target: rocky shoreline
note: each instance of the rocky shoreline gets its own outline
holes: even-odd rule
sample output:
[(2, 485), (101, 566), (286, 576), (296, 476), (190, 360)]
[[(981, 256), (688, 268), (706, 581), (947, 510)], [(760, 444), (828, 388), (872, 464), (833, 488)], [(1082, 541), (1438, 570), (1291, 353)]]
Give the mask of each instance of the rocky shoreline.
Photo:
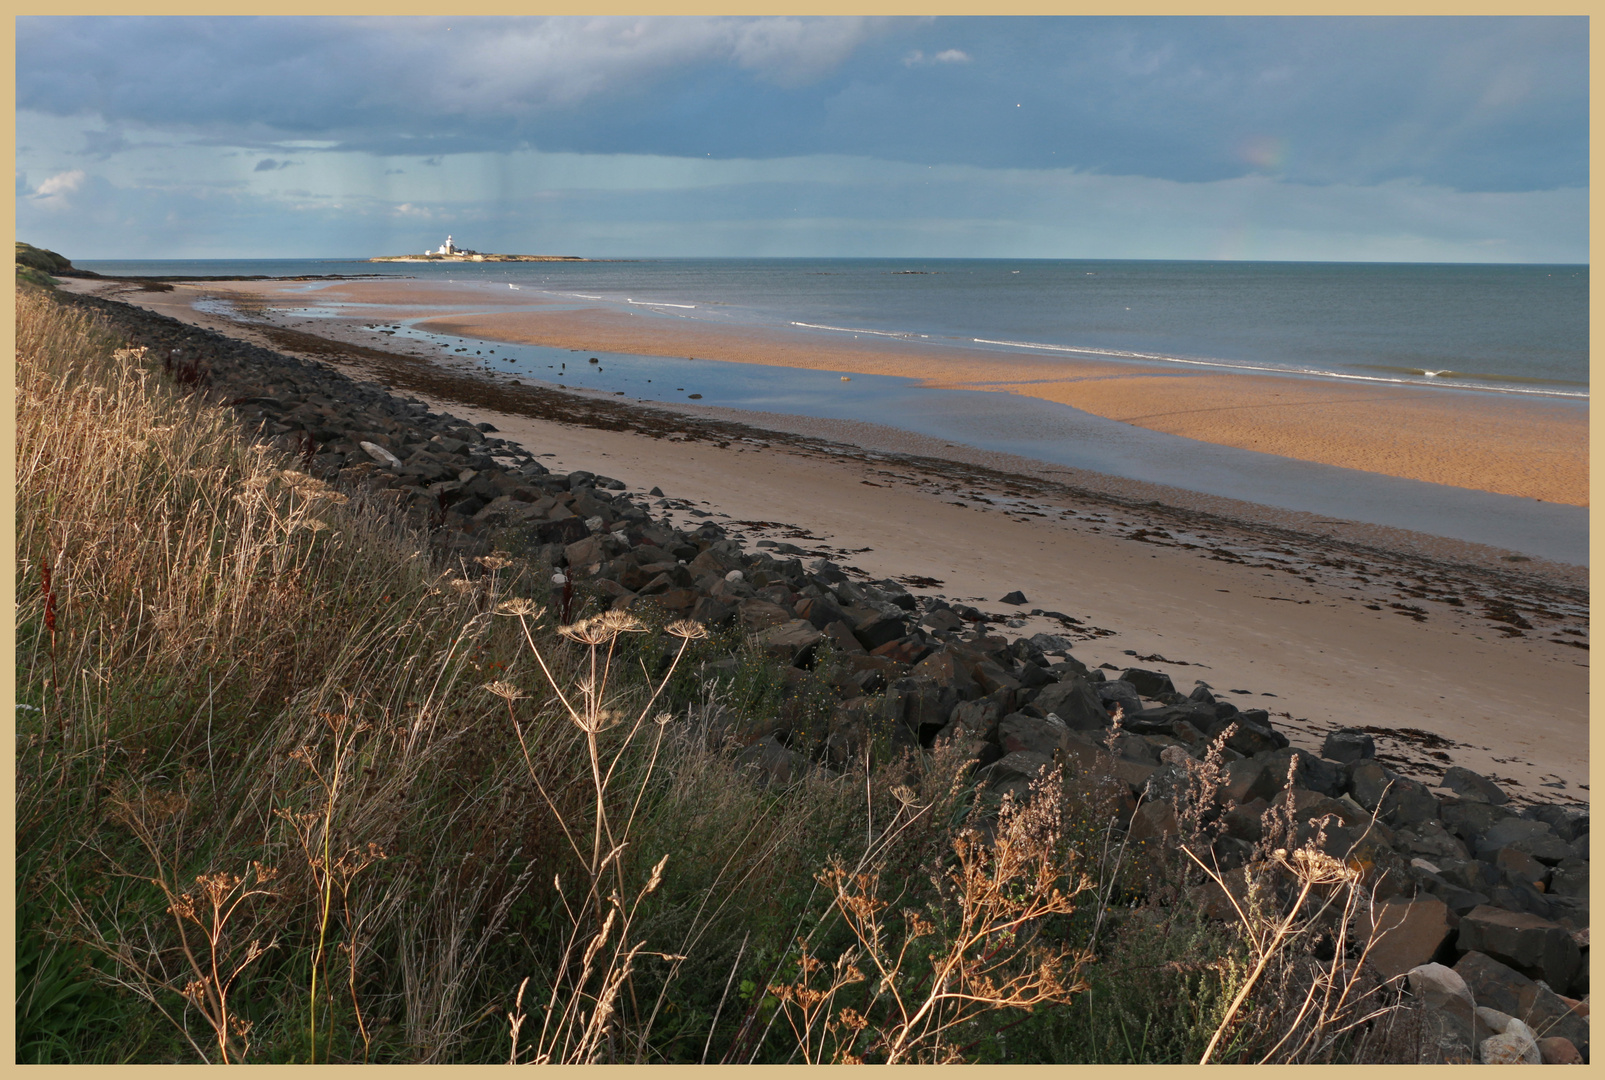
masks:
[[(878, 739), (897, 750), (958, 738), (975, 747), (974, 786), (979, 800), (1026, 796), (1031, 781), (1054, 762), (1099, 791), (1134, 841), (1177, 832), (1179, 813), (1208, 821), (1221, 867), (1242, 867), (1280, 814), (1292, 814), (1294, 834), (1338, 858), (1361, 859), (1375, 888), (1377, 925), (1387, 928), (1371, 958), (1384, 978), (1404, 977), (1437, 1019), (1444, 1060), (1564, 1060), (1588, 1057), (1588, 808), (1540, 801), (1517, 808), (1497, 783), (1464, 769), (1449, 768), (1438, 782), (1446, 796), (1378, 761), (1372, 734), (1349, 728), (1328, 734), (1318, 753), (1293, 747), (1266, 712), (1219, 700), (1206, 682), (1179, 689), (1167, 674), (1138, 666), (1084, 665), (1070, 651), (1090, 630), (1070, 613), (1031, 611), (1059, 622), (1064, 633), (1001, 634), (1009, 615), (911, 592), (903, 581), (870, 579), (786, 541), (762, 540), (750, 551), (712, 520), (680, 529), (665, 519), (675, 500), (626, 493), (624, 483), (584, 470), (555, 475), (529, 450), (498, 437), (489, 423), (472, 424), (331, 369), (110, 300), (62, 297), (104, 314), (131, 343), (154, 349), (174, 379), (233, 409), (243, 424), (329, 482), (387, 492), (448, 558), (505, 550), (560, 571), (565, 597), (741, 628), (784, 669), (791, 695), (774, 721), (755, 729), (726, 716), (714, 723), (762, 783), (785, 784), (808, 769), (843, 769)], [(1189, 800), (1189, 777), (1216, 768), (1220, 782), (1208, 805)], [(734, 657), (709, 663), (709, 679), (734, 672)], [(1023, 614), (1030, 602), (1016, 592), (996, 601)], [(829, 708), (803, 708), (806, 691), (827, 695)]]

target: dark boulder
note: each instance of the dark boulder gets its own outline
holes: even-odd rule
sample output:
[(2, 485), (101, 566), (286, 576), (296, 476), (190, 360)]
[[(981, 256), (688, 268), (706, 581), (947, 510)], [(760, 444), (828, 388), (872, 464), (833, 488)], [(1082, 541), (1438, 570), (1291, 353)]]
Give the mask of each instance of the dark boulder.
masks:
[(1119, 674), (1118, 679), (1131, 685), (1140, 696), (1152, 699), (1157, 699), (1164, 695), (1175, 693), (1175, 688), (1168, 674), (1137, 668), (1127, 668)]
[(1465, 768), (1455, 766), (1446, 770), (1441, 783), (1464, 799), (1498, 805), (1508, 803), (1508, 797), (1498, 786), (1486, 778)]
[(1480, 952), (1534, 979), (1541, 979), (1552, 987), (1568, 988), (1581, 963), (1581, 954), (1569, 930), (1555, 923), (1531, 914), (1484, 906), (1467, 913), (1461, 920), (1456, 945), (1463, 952)]
[(1367, 733), (1355, 728), (1341, 728), (1328, 733), (1323, 743), (1322, 757), (1345, 764), (1349, 764), (1365, 759), (1374, 758), (1375, 753), (1374, 739)]

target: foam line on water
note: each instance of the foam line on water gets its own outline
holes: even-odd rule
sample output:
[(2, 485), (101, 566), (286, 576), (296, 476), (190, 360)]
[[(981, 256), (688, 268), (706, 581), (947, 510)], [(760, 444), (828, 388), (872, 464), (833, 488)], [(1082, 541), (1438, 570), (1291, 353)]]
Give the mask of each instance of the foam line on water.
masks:
[[(1344, 373), (1325, 369), (1280, 367), (1229, 361), (1198, 359), (1132, 351), (991, 339), (971, 338), (977, 343), (1065, 353), (1151, 361), (1238, 371), (1251, 371), (1282, 375), (1295, 374), (1354, 381), (1398, 385), (1428, 385), (1415, 380)], [(1587, 399), (1589, 393), (1546, 389), (1530, 389), (1462, 382), (1450, 388), (1483, 390), (1493, 392)], [(1424, 375), (1446, 376), (1454, 374), (1446, 370), (1437, 373), (1423, 372)]]
[(928, 338), (928, 335), (918, 334), (911, 332), (888, 332), (857, 328), (848, 328), (794, 321), (790, 321), (790, 325), (807, 328), (857, 334), (865, 334), (903, 339)]

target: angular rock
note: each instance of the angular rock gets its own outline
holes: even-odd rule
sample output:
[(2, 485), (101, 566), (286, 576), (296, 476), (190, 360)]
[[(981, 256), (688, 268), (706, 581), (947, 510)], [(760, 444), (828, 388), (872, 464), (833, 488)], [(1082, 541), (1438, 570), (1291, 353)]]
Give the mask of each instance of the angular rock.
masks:
[(1580, 952), (1568, 929), (1546, 919), (1522, 912), (1513, 912), (1490, 906), (1484, 906), (1472, 910), (1461, 919), (1456, 945), (1459, 950), (1480, 952), (1534, 979), (1541, 979), (1553, 987), (1568, 988), (1581, 962)]
[(1511, 884), (1532, 888), (1542, 891), (1546, 888), (1549, 873), (1548, 868), (1528, 854), (1513, 847), (1507, 847), (1497, 850), (1492, 860), (1494, 866), (1502, 872)]
[(1436, 821), (1428, 821), (1400, 827), (1396, 832), (1396, 840), (1404, 846), (1400, 850), (1429, 858), (1464, 860), (1470, 858), (1470, 853), (1465, 844)]
[(1120, 673), (1116, 680), (1130, 684), (1142, 698), (1158, 699), (1161, 695), (1175, 693), (1175, 688), (1169, 675), (1140, 668), (1128, 668)]
[(999, 702), (991, 699), (983, 699), (974, 701), (963, 701), (958, 704), (951, 715), (951, 723), (962, 724), (968, 731), (978, 734), (985, 734), (999, 724), (1002, 713), (1002, 708)]
[(798, 601), (795, 610), (797, 616), (806, 619), (817, 628), (823, 630), (833, 622), (844, 622), (850, 625), (853, 620), (840, 608), (828, 599), (821, 597), (810, 597)]
[(1102, 730), (1110, 725), (1109, 715), (1090, 684), (1085, 679), (1073, 678), (1068, 680), (1044, 686), (1030, 700), (1031, 704), (1046, 714), (1055, 714), (1072, 730), (1089, 731)]
[(741, 624), (750, 630), (760, 630), (792, 621), (792, 614), (785, 607), (768, 600), (753, 597), (741, 601), (738, 607), (738, 617)]
[(1269, 753), (1266, 757), (1269, 768), (1278, 779), (1278, 785), (1282, 786), (1287, 776), (1290, 760), (1296, 759), (1295, 786), (1335, 798), (1342, 793), (1345, 780), (1344, 771), (1332, 762), (1315, 756), (1302, 749), (1285, 748)]
[(1253, 758), (1245, 758), (1227, 764), (1224, 792), (1233, 802), (1246, 803), (1256, 799), (1268, 799), (1278, 791), (1278, 778), (1268, 766), (1266, 761)]
[(1476, 841), (1476, 853), (1481, 857), (1490, 857), (1501, 848), (1513, 847), (1542, 859), (1547, 856), (1557, 862), (1573, 853), (1572, 846), (1559, 839), (1547, 823), (1516, 817), (1510, 817), (1496, 823), (1483, 831)]
[(1363, 931), (1374, 936), (1368, 958), (1385, 980), (1393, 980), (1432, 960), (1451, 933), (1450, 916), (1447, 905), (1441, 900), (1433, 898), (1419, 898), (1412, 900), (1394, 900), (1377, 905), (1362, 921)]
[(1437, 963), (1425, 963), (1407, 972), (1407, 983), (1412, 995), (1422, 1003), (1425, 1022), (1424, 1038), (1438, 1051), (1428, 1059), (1449, 1063), (1469, 1063), (1475, 1060), (1476, 1049), (1487, 1034), (1476, 1016), (1473, 992), (1457, 971)]
[(1052, 765), (1052, 756), (1028, 751), (1017, 751), (1005, 755), (997, 761), (977, 771), (977, 777), (988, 790), (996, 794), (1012, 793), (1016, 800), (1023, 800), (1028, 797), (1030, 784)]
[(1329, 733), (1324, 740), (1321, 756), (1340, 763), (1348, 764), (1375, 757), (1374, 739), (1367, 733), (1355, 728), (1341, 728)]
[(1515, 816), (1511, 810), (1491, 804), (1455, 798), (1439, 799), (1439, 815), (1445, 826), (1469, 845), (1474, 845), (1481, 834), (1499, 822)]
[(1508, 803), (1508, 796), (1494, 783), (1481, 775), (1456, 765), (1446, 770), (1441, 783), (1462, 798), (1497, 805)]
[(1350, 767), (1349, 787), (1356, 801), (1367, 810), (1373, 811), (1391, 824), (1404, 825), (1429, 821), (1438, 818), (1438, 802), (1424, 785), (1394, 773), (1373, 760), (1363, 760)]
[(1537, 1043), (1542, 1063), (1548, 1065), (1561, 1065), (1584, 1064), (1584, 1059), (1576, 1046), (1568, 1039), (1557, 1036), (1539, 1038)]
[(1175, 834), (1180, 830), (1174, 808), (1169, 802), (1158, 800), (1142, 802), (1130, 820), (1128, 835), (1133, 844), (1156, 839), (1163, 836)]
[(785, 785), (802, 776), (808, 769), (807, 761), (784, 746), (772, 733), (740, 752), (735, 759), (735, 766), (738, 772), (750, 771), (760, 786)]
[(1589, 813), (1588, 808), (1547, 804), (1532, 807), (1522, 812), (1522, 816), (1540, 820), (1550, 825), (1557, 835), (1570, 843), (1589, 833)]
[(997, 734), (998, 742), (1006, 755), (1018, 751), (1027, 751), (1051, 757), (1054, 752), (1069, 749), (1069, 730), (1063, 722), (1055, 719), (1040, 719), (1017, 713), (1004, 717), (998, 724)]
[(805, 666), (815, 648), (825, 636), (805, 619), (797, 619), (767, 627), (754, 636), (755, 643), (767, 655), (793, 666)]
[(854, 635), (863, 647), (870, 651), (903, 637), (907, 631), (907, 624), (902, 618), (876, 612), (863, 617), (853, 627)]
[(1093, 689), (1108, 714), (1112, 716), (1116, 708), (1120, 708), (1124, 716), (1131, 716), (1143, 711), (1141, 700), (1135, 688), (1131, 683), (1116, 679), (1105, 681), (1096, 685)]
[(1289, 745), (1287, 738), (1269, 724), (1267, 714), (1262, 710), (1246, 710), (1217, 720), (1216, 726), (1211, 729), (1210, 738), (1216, 738), (1232, 724), (1236, 724), (1236, 729), (1226, 740), (1226, 745), (1232, 749), (1249, 756), (1285, 748)]
[(1549, 887), (1549, 892), (1555, 896), (1588, 898), (1589, 892), (1589, 862), (1581, 858), (1572, 857), (1561, 861), (1552, 871)]
[(846, 623), (838, 621), (828, 624), (822, 631), (833, 641), (838, 649), (845, 653), (852, 654), (866, 654), (864, 647), (853, 634), (851, 629)]
[(1480, 1059), (1483, 1064), (1501, 1065), (1510, 1064), (1542, 1064), (1542, 1058), (1537, 1043), (1530, 1030), (1513, 1019), (1507, 1032), (1492, 1036), (1482, 1042), (1480, 1049)]

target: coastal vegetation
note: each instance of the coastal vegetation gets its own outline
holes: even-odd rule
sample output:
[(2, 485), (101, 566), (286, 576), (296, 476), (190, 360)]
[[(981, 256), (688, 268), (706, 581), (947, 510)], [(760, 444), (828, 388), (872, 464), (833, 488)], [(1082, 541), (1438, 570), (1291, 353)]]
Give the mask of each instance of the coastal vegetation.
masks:
[(735, 744), (779, 709), (806, 707), (808, 687), (746, 637), (652, 611), (612, 612), (597, 594), (555, 588), (551, 567), (514, 550), (448, 558), (375, 491), (321, 482), (296, 458), (252, 439), (196, 378), (37, 285), (17, 290), (17, 1050), (23, 1062), (1118, 1062), (1419, 1060), (1420, 1013), (1366, 965), (1367, 868), (1298, 842), (1291, 807), (1242, 869), (1224, 875), (1207, 856), (1230, 808), (1220, 756), (1191, 765), (1178, 828), (1143, 839), (1112, 819), (1124, 803), (1077, 771), (1056, 767), (1015, 798), (977, 798), (972, 744), (959, 737), (922, 750), (880, 732), (859, 760), (760, 781)]
[(16, 244), (16, 270), (18, 280), (45, 287), (54, 287), (54, 278), (50, 275), (73, 270), (71, 262), (56, 252), (39, 248), (19, 240)]

